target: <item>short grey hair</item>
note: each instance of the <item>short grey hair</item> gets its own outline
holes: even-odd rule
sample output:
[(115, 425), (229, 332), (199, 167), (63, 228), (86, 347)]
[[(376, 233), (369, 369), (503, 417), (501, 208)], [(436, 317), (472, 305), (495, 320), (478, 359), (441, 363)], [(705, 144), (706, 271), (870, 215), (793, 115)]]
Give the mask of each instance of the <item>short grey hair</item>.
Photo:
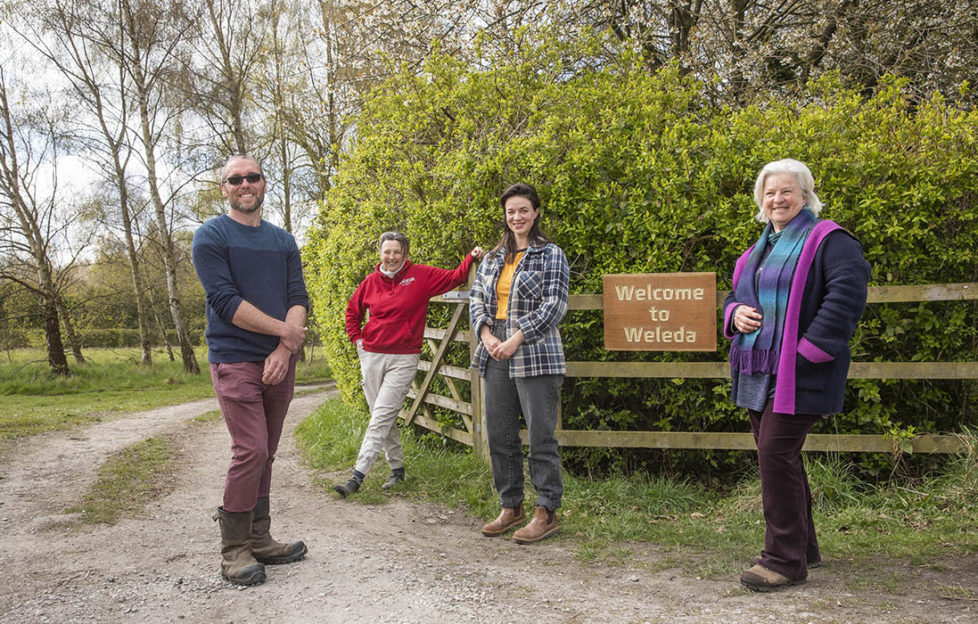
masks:
[(763, 198), (765, 179), (772, 174), (789, 174), (794, 177), (803, 195), (805, 204), (817, 217), (824, 206), (814, 191), (814, 178), (808, 167), (802, 162), (792, 159), (783, 159), (768, 163), (761, 170), (756, 180), (754, 188), (754, 199), (759, 211), (754, 217), (761, 223), (767, 223), (769, 220), (763, 209)]
[(229, 157), (221, 168), (220, 175), (220, 181), (222, 185), (226, 179), (228, 167), (235, 161), (243, 159), (253, 161), (258, 167), (259, 172), (264, 176), (264, 173), (260, 163), (253, 157), (247, 154), (240, 153), (238, 154), (234, 154)]
[(407, 255), (409, 251), (410, 244), (408, 238), (402, 233), (398, 231), (387, 231), (380, 235), (378, 243), (378, 249), (380, 249), (386, 241), (395, 241), (399, 243), (404, 254)]

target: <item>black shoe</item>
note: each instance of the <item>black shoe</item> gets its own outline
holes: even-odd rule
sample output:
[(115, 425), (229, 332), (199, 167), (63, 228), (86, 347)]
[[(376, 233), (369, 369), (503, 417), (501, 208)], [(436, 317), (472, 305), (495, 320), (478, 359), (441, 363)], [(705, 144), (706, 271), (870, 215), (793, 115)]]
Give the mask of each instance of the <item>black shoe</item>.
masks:
[(393, 469), (391, 474), (382, 486), (382, 490), (388, 490), (396, 487), (400, 484), (404, 482), (405, 478), (404, 467), (399, 469)]
[(335, 485), (333, 489), (344, 498), (357, 492), (361, 486), (361, 482), (352, 477), (344, 484)]

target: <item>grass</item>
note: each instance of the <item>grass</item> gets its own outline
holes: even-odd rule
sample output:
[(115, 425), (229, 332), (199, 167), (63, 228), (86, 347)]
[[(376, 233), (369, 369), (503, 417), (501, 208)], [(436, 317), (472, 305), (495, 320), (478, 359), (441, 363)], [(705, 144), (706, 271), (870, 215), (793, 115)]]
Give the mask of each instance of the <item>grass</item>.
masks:
[[(204, 370), (199, 376), (185, 373), (180, 362), (170, 362), (163, 350), (155, 350), (153, 367), (140, 366), (138, 349), (89, 349), (84, 352), (90, 363), (83, 365), (71, 364), (72, 376), (60, 377), (50, 374), (43, 351), (35, 349), (19, 349), (8, 353), (4, 361), (0, 362), (0, 393), (5, 407), (0, 414), (0, 440), (9, 439), (96, 422), (119, 413), (138, 411), (212, 397), (213, 392), (204, 349), (198, 349), (197, 358)], [(328, 379), (329, 371), (322, 357), (311, 363), (300, 363), (297, 372), (297, 383), (307, 383)]]
[[(396, 489), (397, 493), (437, 501), (455, 507), (461, 504), (483, 515), (490, 513), (493, 507), (490, 471), (485, 464), (471, 453), (450, 450), (432, 435), (418, 437), (409, 432), (403, 432), (405, 462), (409, 470), (408, 480)], [(342, 480), (346, 479), (353, 468), (367, 424), (367, 416), (347, 409), (339, 399), (328, 401), (296, 428), (296, 438), (304, 448), (307, 462), (315, 468), (326, 471), (343, 471)], [(355, 500), (367, 503), (381, 503), (388, 497), (380, 487), (389, 475), (382, 458), (370, 473)]]
[[(574, 540), (578, 559), (614, 565), (635, 556), (632, 552), (643, 547), (655, 549), (648, 565), (656, 569), (681, 568), (700, 577), (737, 574), (760, 549), (764, 535), (759, 481), (756, 475), (747, 475), (734, 490), (723, 492), (711, 490), (691, 480), (678, 481), (665, 478), (639, 476), (589, 480), (565, 473), (560, 540)], [(842, 560), (855, 571), (854, 583), (871, 580), (879, 590), (897, 592), (916, 566), (940, 569), (949, 558), (978, 552), (978, 434), (967, 432), (962, 436), (969, 450), (947, 464), (941, 474), (911, 483), (895, 481), (875, 486), (856, 479), (842, 456), (809, 457), (807, 463), (821, 548), (827, 560)], [(499, 511), (488, 467), (470, 452), (449, 449), (438, 435), (401, 430), (409, 479), (392, 494), (379, 489), (387, 473), (382, 458), (368, 477), (363, 489), (351, 501), (375, 505), (396, 496), (466, 508), (479, 518), (490, 519)], [(339, 400), (331, 400), (302, 423), (296, 431), (310, 465), (323, 471), (342, 471), (342, 480), (353, 467), (368, 417), (345, 407)], [(889, 576), (878, 574), (879, 559), (903, 561)], [(526, 504), (529, 512), (534, 496), (528, 482)]]
[(222, 411), (218, 409), (209, 411), (208, 411), (190, 419), (189, 422), (193, 424), (205, 424), (222, 420)]
[[(146, 439), (131, 445), (111, 456), (100, 467), (96, 482), (86, 494), (81, 504), (66, 509), (66, 513), (80, 513), (82, 522), (86, 524), (115, 524), (122, 517), (137, 517), (149, 502), (157, 498), (167, 490), (166, 485), (178, 452), (171, 435), (164, 435)], [(187, 420), (191, 427), (212, 423), (221, 419), (221, 410), (211, 410)]]
[(147, 502), (154, 499), (163, 489), (174, 452), (173, 446), (168, 438), (160, 436), (146, 439), (128, 447), (107, 460), (100, 468), (97, 480), (80, 505), (67, 509), (67, 513), (81, 513), (82, 522), (89, 524), (113, 524), (123, 517), (134, 517), (141, 511)]

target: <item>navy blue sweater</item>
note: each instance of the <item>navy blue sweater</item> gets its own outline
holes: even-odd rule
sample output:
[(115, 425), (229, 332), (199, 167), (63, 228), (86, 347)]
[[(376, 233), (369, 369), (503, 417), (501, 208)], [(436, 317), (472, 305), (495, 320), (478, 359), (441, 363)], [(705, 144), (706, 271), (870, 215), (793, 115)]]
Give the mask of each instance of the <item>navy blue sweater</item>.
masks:
[(193, 260), (196, 271), (206, 293), (207, 339), (210, 363), (262, 361), (278, 346), (279, 337), (252, 332), (235, 326), (231, 322), (242, 301), (247, 301), (269, 316), (284, 321), (288, 310), (295, 305), (308, 306), (308, 297), (302, 274), (301, 259), (295, 240), (290, 233), (263, 220), (258, 227), (243, 226), (225, 214), (205, 222), (196, 232), (193, 241)]

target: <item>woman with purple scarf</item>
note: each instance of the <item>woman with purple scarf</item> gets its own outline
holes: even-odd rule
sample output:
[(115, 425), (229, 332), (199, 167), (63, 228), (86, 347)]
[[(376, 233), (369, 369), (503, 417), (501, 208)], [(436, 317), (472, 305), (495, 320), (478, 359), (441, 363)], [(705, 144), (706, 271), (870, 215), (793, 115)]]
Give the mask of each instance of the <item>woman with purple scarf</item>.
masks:
[(865, 306), (870, 269), (858, 240), (836, 223), (818, 218), (822, 205), (814, 190), (814, 179), (809, 169), (799, 161), (787, 159), (766, 164), (757, 177), (754, 190), (758, 221), (767, 224), (757, 242), (742, 255), (735, 266), (732, 291), (724, 303), (724, 332), (733, 341), (730, 352), (733, 403), (748, 410), (758, 453), (766, 533), (764, 548), (752, 567), (741, 575), (741, 583), (754, 591), (770, 591), (805, 582), (808, 570), (822, 563), (812, 519), (810, 488), (800, 452), (811, 427), (825, 415), (841, 412), (850, 357), (848, 343)]

